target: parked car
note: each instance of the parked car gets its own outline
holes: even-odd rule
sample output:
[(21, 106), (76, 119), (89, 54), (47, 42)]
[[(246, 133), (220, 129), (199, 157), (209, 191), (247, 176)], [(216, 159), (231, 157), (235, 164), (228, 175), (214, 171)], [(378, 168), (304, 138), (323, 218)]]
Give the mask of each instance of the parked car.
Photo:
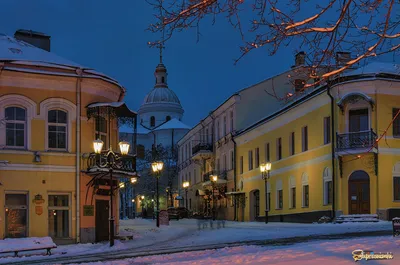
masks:
[(175, 207), (171, 207), (167, 210), (169, 217), (169, 219), (176, 219), (189, 218), (190, 214), (189, 209), (188, 211), (185, 207), (181, 207), (173, 208)]

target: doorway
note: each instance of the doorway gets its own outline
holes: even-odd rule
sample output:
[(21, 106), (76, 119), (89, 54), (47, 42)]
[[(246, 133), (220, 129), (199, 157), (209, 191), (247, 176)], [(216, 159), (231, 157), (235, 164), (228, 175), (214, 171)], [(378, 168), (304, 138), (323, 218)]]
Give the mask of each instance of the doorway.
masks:
[(370, 214), (370, 184), (369, 175), (365, 171), (360, 170), (353, 172), (350, 176), (348, 184), (348, 192), (349, 210), (349, 214)]
[(254, 191), (250, 192), (250, 221), (254, 221), (259, 217), (260, 211), (260, 194), (259, 190), (252, 190)]
[(96, 238), (96, 242), (105, 241), (109, 240), (109, 201), (107, 200), (96, 200), (96, 205), (95, 224)]
[(5, 222), (5, 237), (12, 238), (16, 238), (27, 237), (27, 222), (28, 218), (27, 207), (27, 194), (25, 193), (21, 194), (11, 193), (9, 194), (5, 194), (5, 215), (6, 219)]

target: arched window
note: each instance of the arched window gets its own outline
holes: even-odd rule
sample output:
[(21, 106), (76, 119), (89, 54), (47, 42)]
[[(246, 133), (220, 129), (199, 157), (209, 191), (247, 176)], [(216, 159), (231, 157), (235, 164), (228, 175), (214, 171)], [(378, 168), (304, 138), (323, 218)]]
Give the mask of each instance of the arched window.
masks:
[(289, 207), (292, 208), (296, 208), (296, 181), (294, 177), (292, 175), (289, 179)]
[(279, 179), (277, 180), (276, 181), (276, 209), (283, 209), (283, 192), (282, 181), (283, 180)]
[(309, 207), (309, 188), (308, 175), (305, 173), (303, 173), (302, 176), (302, 207)]
[(162, 83), (165, 83), (165, 77), (162, 77)]
[(6, 134), (6, 146), (11, 147), (24, 148), (26, 140), (26, 110), (22, 108), (18, 107), (7, 107), (5, 110)]
[(150, 126), (153, 127), (155, 126), (155, 117), (153, 116), (151, 116), (150, 121)]
[(324, 170), (323, 175), (323, 181), (324, 199), (324, 205), (328, 205), (332, 203), (333, 194), (332, 177), (332, 172), (330, 168), (326, 167)]
[(107, 120), (103, 117), (99, 116), (96, 120), (95, 131), (95, 138), (103, 141), (103, 150), (104, 150), (108, 149), (107, 140)]
[(168, 115), (166, 118), (166, 121), (170, 121), (171, 119), (170, 115), (169, 117)]
[(58, 149), (63, 150), (67, 149), (67, 112), (60, 110), (49, 110), (48, 113), (48, 148), (51, 149)]

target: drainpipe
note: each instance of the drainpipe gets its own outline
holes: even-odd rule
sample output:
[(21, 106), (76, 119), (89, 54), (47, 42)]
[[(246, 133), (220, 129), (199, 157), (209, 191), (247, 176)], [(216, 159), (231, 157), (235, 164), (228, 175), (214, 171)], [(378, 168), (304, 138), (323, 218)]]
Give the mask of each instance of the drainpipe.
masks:
[[(236, 151), (237, 145), (235, 139), (234, 141), (234, 136), (232, 133), (231, 139), (234, 144), (233, 157), (233, 166), (234, 174), (233, 172), (234, 178), (234, 191), (235, 193), (237, 188), (236, 175), (237, 171), (236, 170)], [(236, 198), (234, 201), (234, 221), (237, 221), (237, 207)], [(235, 196), (234, 193), (233, 196)]]
[(77, 104), (76, 111), (76, 239), (77, 243), (80, 243), (80, 149), (81, 145), (80, 141), (81, 131), (81, 84), (83, 71), (80, 67), (75, 71), (78, 75), (76, 86), (76, 106)]
[(330, 85), (328, 83), (327, 88), (327, 93), (331, 100), (331, 139), (332, 137), (331, 146), (331, 152), (332, 172), (332, 217), (334, 220), (335, 216), (335, 190), (336, 192), (335, 183), (336, 176), (335, 159), (335, 127), (334, 116), (335, 118), (334, 111), (334, 98), (331, 93), (330, 89), (331, 89)]

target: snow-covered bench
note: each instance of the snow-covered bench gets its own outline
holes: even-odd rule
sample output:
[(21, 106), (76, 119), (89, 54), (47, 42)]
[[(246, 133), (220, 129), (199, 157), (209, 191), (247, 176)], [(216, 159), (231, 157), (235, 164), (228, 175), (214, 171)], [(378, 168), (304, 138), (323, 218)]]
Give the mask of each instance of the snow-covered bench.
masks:
[(17, 257), (19, 252), (33, 251), (40, 250), (47, 250), (46, 255), (51, 255), (51, 250), (58, 247), (57, 246), (50, 237), (44, 237), (40, 238), (34, 237), (28, 238), (7, 238), (3, 240), (0, 240), (0, 254), (10, 253), (14, 252), (15, 257)]

